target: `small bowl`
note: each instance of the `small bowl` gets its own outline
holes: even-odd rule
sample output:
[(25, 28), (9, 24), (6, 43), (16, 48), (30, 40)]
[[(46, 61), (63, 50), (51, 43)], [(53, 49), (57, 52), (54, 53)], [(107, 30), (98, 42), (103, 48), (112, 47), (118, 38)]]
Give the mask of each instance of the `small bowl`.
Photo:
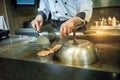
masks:
[(65, 43), (61, 49), (59, 50), (58, 55), (59, 60), (63, 63), (73, 65), (79, 65), (83, 64), (81, 65), (91, 64), (95, 62), (99, 59), (99, 54), (97, 50), (97, 49), (93, 43), (87, 40), (83, 40), (79, 39), (81, 40), (75, 40), (77, 41), (70, 40), (66, 43)]

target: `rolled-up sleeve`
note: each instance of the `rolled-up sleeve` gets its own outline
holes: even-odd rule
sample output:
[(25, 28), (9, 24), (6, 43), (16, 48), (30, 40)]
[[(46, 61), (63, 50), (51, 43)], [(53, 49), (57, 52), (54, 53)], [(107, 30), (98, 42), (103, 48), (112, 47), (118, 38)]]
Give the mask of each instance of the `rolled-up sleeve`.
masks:
[(44, 20), (46, 21), (48, 19), (50, 11), (48, 0), (40, 0), (38, 11), (38, 15), (42, 15)]
[(78, 4), (77, 5), (78, 12), (76, 16), (79, 17), (84, 21), (85, 21), (89, 22), (91, 18), (93, 9), (93, 4), (91, 0), (79, 0)]

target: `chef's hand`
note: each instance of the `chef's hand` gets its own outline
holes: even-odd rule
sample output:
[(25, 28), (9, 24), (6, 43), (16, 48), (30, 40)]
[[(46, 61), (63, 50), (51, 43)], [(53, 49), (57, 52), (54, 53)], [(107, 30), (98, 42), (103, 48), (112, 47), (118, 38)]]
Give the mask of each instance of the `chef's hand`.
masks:
[(75, 17), (73, 18), (72, 18), (63, 23), (60, 28), (60, 38), (63, 38), (64, 37), (73, 31), (74, 28), (75, 30), (75, 25), (80, 25), (78, 26), (83, 25), (83, 23), (80, 19), (79, 17)]
[(61, 25), (60, 30), (60, 38), (62, 38), (69, 34), (71, 31), (72, 33), (72, 31), (74, 27), (74, 23), (70, 20), (69, 20), (65, 22)]
[(33, 28), (37, 31), (40, 31), (40, 29), (43, 24), (43, 20), (42, 16), (38, 15), (31, 23)]

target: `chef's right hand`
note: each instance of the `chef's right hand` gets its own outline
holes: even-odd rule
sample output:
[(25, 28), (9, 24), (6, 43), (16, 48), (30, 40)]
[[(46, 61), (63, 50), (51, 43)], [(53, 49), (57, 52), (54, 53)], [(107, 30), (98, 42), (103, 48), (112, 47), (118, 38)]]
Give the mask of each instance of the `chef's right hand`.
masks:
[(40, 31), (40, 29), (43, 24), (43, 19), (41, 15), (38, 15), (33, 21), (32, 19), (31, 25), (32, 23), (32, 27), (37, 31)]

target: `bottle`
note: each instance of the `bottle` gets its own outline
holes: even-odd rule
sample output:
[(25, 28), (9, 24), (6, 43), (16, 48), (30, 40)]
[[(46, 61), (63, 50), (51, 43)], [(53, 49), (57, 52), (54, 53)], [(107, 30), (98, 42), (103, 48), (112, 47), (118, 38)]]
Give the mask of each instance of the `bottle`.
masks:
[(117, 25), (116, 24), (117, 21), (115, 16), (113, 16), (112, 21), (112, 25), (113, 27)]
[(109, 15), (108, 20), (108, 26), (112, 26), (112, 19)]
[(103, 16), (102, 18), (102, 26), (105, 26), (106, 24), (106, 20)]

